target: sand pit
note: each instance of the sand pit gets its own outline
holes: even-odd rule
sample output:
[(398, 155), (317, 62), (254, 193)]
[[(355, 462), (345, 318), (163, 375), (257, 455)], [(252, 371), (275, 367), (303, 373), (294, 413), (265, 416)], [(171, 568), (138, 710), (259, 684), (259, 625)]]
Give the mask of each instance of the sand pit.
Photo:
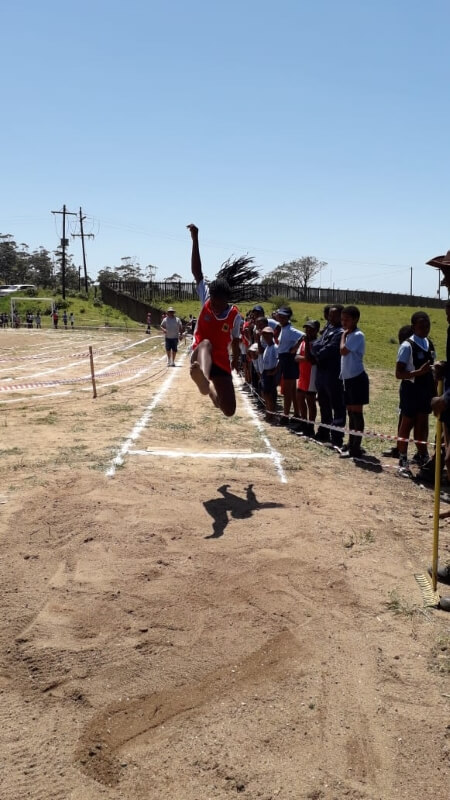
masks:
[[(424, 611), (414, 572), (423, 572), (431, 556), (431, 495), (403, 478), (368, 472), (282, 430), (266, 427), (240, 392), (236, 416), (226, 420), (190, 381), (187, 355), (181, 351), (177, 369), (167, 370), (161, 338), (106, 332), (0, 331), (0, 464), (1, 588), (3, 607), (0, 645), (1, 729), (1, 797), (72, 800), (172, 798), (179, 800), (218, 800), (238, 795), (255, 800), (408, 800), (421, 794), (440, 800), (448, 798), (450, 735), (450, 618), (441, 611)], [(99, 396), (93, 401), (86, 350), (93, 345)], [(449, 556), (449, 526), (442, 522), (441, 557)]]

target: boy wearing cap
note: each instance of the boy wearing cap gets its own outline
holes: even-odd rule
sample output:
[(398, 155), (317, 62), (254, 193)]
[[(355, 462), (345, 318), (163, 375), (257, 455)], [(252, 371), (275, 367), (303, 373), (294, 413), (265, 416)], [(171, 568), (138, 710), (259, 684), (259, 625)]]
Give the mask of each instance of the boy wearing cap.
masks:
[(276, 338), (280, 331), (280, 325), (275, 319), (271, 318), (266, 318), (265, 315), (264, 308), (260, 305), (255, 305), (250, 313), (252, 316), (255, 322), (257, 322), (257, 320), (262, 318), (267, 319), (267, 325), (271, 327), (274, 332)]
[[(188, 227), (192, 240), (191, 269), (202, 305), (202, 309), (199, 315), (194, 336), (190, 373), (201, 394), (210, 396), (211, 400), (222, 412), (226, 417), (234, 415), (236, 408), (236, 400), (231, 371), (238, 368), (240, 348), (240, 330), (242, 319), (237, 307), (229, 302), (231, 298), (231, 288), (225, 280), (217, 279), (207, 286), (204, 280), (199, 249), (198, 228), (191, 223)], [(231, 343), (232, 359), (230, 364), (229, 347)]]
[(177, 352), (178, 342), (182, 334), (182, 324), (180, 319), (175, 316), (174, 308), (168, 307), (167, 313), (160, 326), (165, 335), (165, 346), (168, 361), (166, 366), (171, 367), (175, 367), (175, 357)]
[(299, 349), (295, 359), (299, 366), (300, 375), (297, 384), (297, 397), (300, 415), (303, 421), (301, 425), (301, 433), (310, 436), (314, 436), (314, 423), (317, 415), (316, 392), (316, 374), (317, 368), (311, 355), (311, 343), (316, 340), (320, 326), (319, 322), (315, 320), (308, 320), (304, 326), (305, 336), (300, 343)]
[(288, 306), (277, 309), (277, 320), (280, 324), (281, 328), (278, 340), (278, 350), (279, 374), (283, 381), (283, 415), (280, 421), (283, 424), (287, 424), (289, 420), (290, 409), (292, 404), (295, 418), (299, 416), (296, 387), (299, 373), (295, 357), (301, 340), (305, 334), (291, 326), (290, 319), (292, 315), (292, 310)]

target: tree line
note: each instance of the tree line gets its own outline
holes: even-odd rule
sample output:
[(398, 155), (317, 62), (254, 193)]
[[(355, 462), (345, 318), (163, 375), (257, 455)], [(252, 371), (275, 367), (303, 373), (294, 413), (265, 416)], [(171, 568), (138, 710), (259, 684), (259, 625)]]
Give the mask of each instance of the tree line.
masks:
[[(52, 252), (41, 246), (31, 251), (27, 243), (17, 243), (10, 234), (0, 234), (0, 284), (33, 284), (39, 287), (57, 289), (61, 284), (62, 277), (61, 272), (61, 262), (62, 254), (60, 248)], [(79, 272), (73, 261), (73, 255), (66, 253), (66, 287), (75, 290), (79, 289)]]
[[(28, 283), (44, 288), (58, 289), (62, 282), (62, 253), (60, 248), (50, 252), (43, 245), (31, 251), (26, 243), (17, 243), (11, 234), (0, 234), (0, 284), (13, 284)], [(299, 289), (301, 294), (305, 296), (314, 279), (327, 264), (313, 256), (304, 256), (292, 261), (281, 264), (263, 277), (260, 283), (272, 283), (277, 281)], [(121, 266), (105, 267), (98, 272), (99, 283), (108, 283), (114, 281), (133, 281), (140, 282), (152, 280), (157, 270), (155, 266), (149, 265), (143, 269), (136, 260), (128, 257), (123, 259)], [(73, 263), (73, 255), (66, 251), (66, 289), (80, 290), (78, 267)], [(181, 276), (175, 274), (165, 279), (169, 281), (182, 280)], [(94, 282), (88, 277), (88, 284)]]

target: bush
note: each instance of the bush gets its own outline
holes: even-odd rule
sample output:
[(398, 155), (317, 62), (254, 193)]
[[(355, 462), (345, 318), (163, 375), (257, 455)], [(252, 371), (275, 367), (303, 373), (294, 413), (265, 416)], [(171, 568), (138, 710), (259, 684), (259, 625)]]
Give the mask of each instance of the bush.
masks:
[(39, 294), (38, 293), (37, 289), (31, 288), (25, 291), (26, 296), (31, 297), (35, 297)]
[(93, 301), (93, 306), (98, 307), (102, 307), (103, 305), (103, 301), (99, 298), (95, 298)]
[(286, 306), (290, 306), (291, 301), (285, 297), (283, 296), (275, 296), (277, 295), (269, 297), (269, 301), (272, 305), (274, 310), (276, 310), (281, 307)]
[(84, 308), (80, 308), (79, 311), (80, 314), (82, 314), (86, 313), (86, 309)]

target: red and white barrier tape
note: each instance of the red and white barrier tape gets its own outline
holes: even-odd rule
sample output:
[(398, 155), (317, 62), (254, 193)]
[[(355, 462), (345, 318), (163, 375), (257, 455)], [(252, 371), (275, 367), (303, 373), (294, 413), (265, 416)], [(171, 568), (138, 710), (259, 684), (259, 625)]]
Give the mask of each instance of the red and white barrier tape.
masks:
[[(90, 375), (76, 378), (60, 379), (49, 381), (39, 381), (27, 383), (15, 384), (0, 384), (0, 392), (10, 392), (19, 391), (36, 388), (52, 388), (56, 386), (67, 385), (86, 382), (93, 380)], [(122, 370), (117, 370), (108, 372), (96, 373), (94, 378), (97, 382), (106, 378), (119, 376), (139, 372), (145, 371), (145, 367), (140, 366), (132, 369)], [(153, 364), (146, 369), (150, 369), (154, 366)]]
[[(374, 432), (375, 431), (359, 431), (344, 427), (337, 426), (320, 422), (313, 422), (305, 418), (294, 416), (289, 418), (291, 422), (301, 422), (314, 425), (318, 427), (344, 434), (353, 435), (362, 438), (369, 438), (390, 441), (399, 441), (425, 445), (434, 447), (434, 442), (430, 442)], [(265, 406), (264, 400), (253, 387), (244, 380), (242, 384), (249, 388), (253, 396), (255, 397)], [(279, 417), (281, 412), (270, 411), (266, 409), (266, 414)]]

